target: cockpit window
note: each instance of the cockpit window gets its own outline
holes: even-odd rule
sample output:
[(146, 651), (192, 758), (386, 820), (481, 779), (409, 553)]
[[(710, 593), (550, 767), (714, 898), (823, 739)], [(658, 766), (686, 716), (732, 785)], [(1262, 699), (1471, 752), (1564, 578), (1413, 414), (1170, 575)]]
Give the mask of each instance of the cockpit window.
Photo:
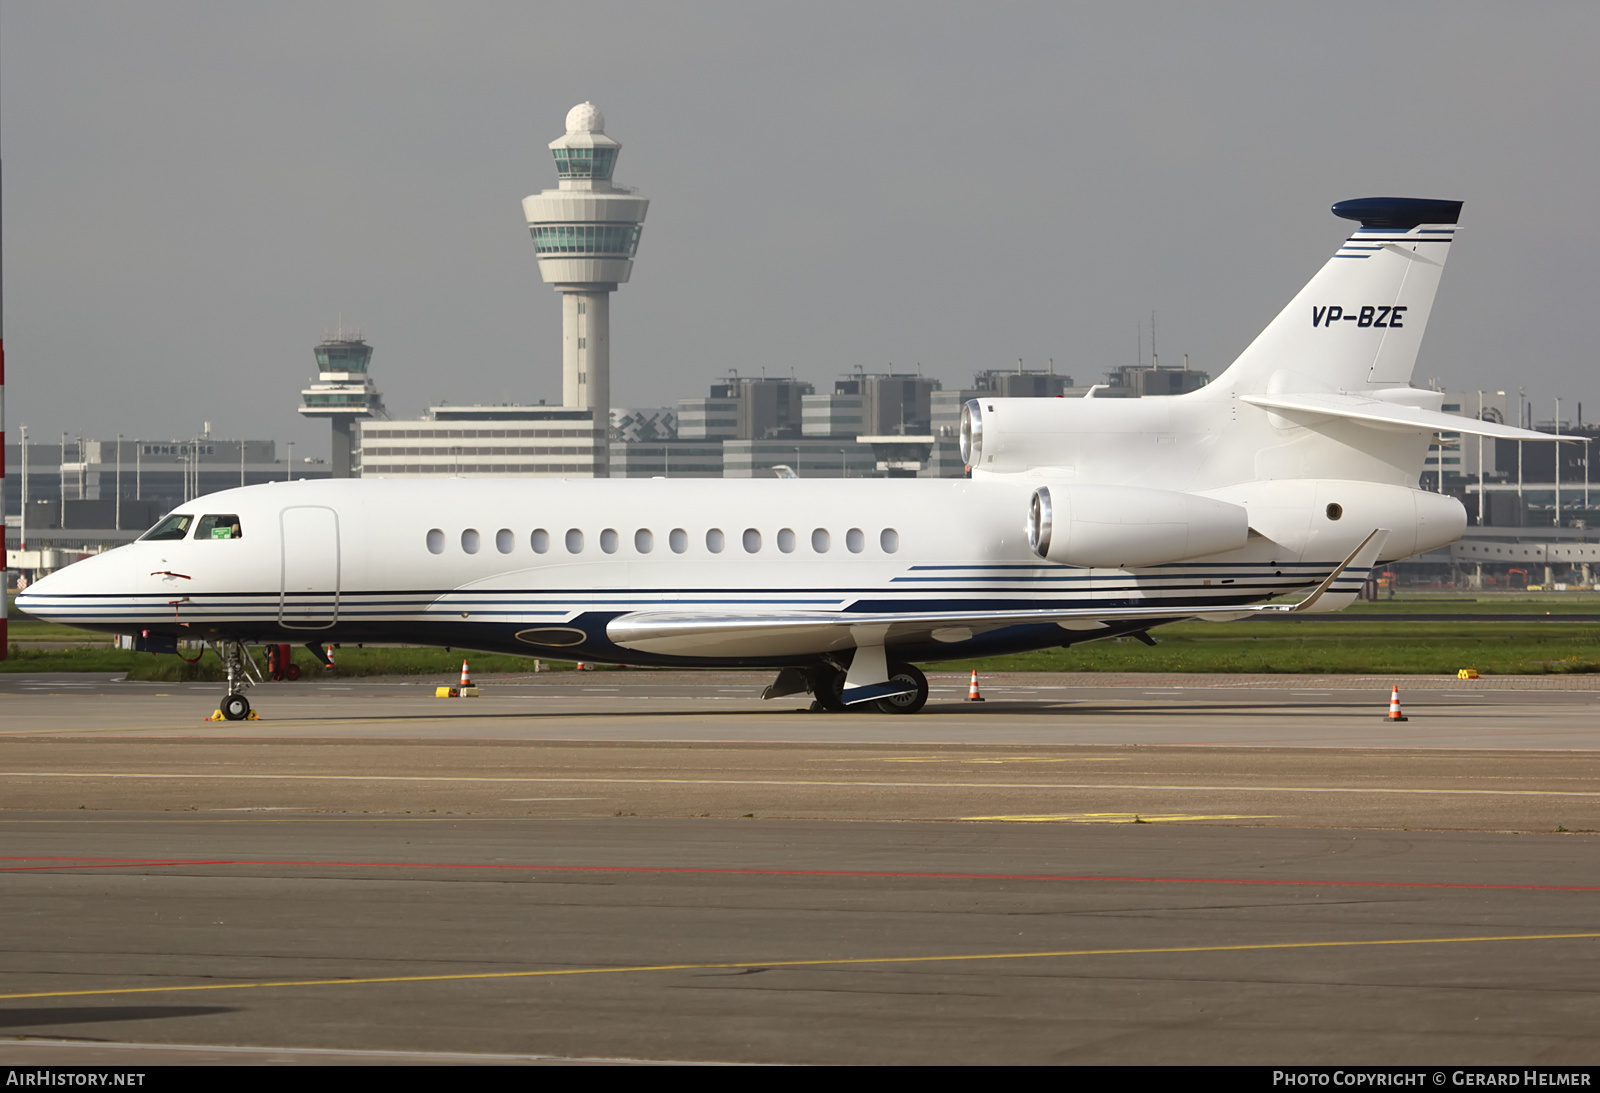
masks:
[(141, 537), (141, 541), (158, 541), (181, 540), (186, 538), (194, 517), (189, 514), (172, 514), (165, 518), (153, 528)]
[(235, 514), (209, 514), (201, 517), (196, 532), (196, 538), (201, 540), (214, 539), (238, 539), (243, 537), (239, 517)]

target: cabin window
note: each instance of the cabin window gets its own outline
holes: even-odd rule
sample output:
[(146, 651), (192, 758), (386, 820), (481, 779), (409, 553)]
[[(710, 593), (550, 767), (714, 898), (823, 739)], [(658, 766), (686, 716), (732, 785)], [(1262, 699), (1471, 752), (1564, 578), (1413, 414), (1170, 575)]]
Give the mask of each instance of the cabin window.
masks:
[(538, 554), (546, 553), (549, 549), (550, 543), (549, 531), (540, 527), (531, 533), (530, 542), (531, 549)]
[(235, 514), (202, 515), (194, 535), (198, 540), (219, 539), (234, 539), (243, 538), (239, 517)]
[(708, 530), (706, 534), (706, 545), (708, 550), (712, 553), (721, 553), (724, 547), (724, 534), (721, 529), (714, 528)]
[(164, 541), (181, 540), (187, 537), (190, 526), (195, 518), (190, 514), (171, 514), (140, 538), (144, 541)]
[(887, 528), (880, 533), (880, 546), (884, 553), (891, 554), (897, 552), (899, 545), (899, 539), (897, 529)]
[(852, 528), (847, 531), (846, 540), (847, 549), (852, 553), (860, 553), (864, 548), (864, 544), (865, 540), (863, 531), (858, 528)]
[(511, 554), (514, 548), (514, 533), (509, 529), (502, 528), (496, 534), (496, 546), (499, 552), (503, 554)]
[(811, 533), (811, 543), (813, 551), (817, 553), (827, 553), (831, 546), (831, 535), (826, 529), (818, 528)]
[(435, 555), (442, 554), (445, 544), (445, 537), (442, 530), (437, 528), (427, 531), (426, 542), (428, 550)]
[(762, 541), (761, 533), (757, 529), (749, 528), (743, 532), (742, 540), (743, 546), (747, 553), (756, 553), (761, 549)]
[(669, 543), (671, 550), (675, 553), (681, 554), (687, 551), (688, 538), (686, 530), (681, 528), (676, 528), (669, 533)]
[(617, 551), (620, 539), (616, 530), (608, 528), (601, 531), (599, 539), (601, 548), (604, 553), (612, 554)]
[(791, 553), (794, 551), (796, 542), (794, 529), (784, 528), (779, 530), (776, 537), (778, 549), (784, 553)]
[(464, 552), (470, 554), (477, 554), (480, 548), (480, 533), (475, 529), (468, 528), (461, 533), (461, 546)]
[(638, 529), (634, 536), (634, 546), (637, 553), (648, 554), (653, 550), (653, 533), (647, 529)]
[(572, 554), (582, 553), (584, 546), (584, 533), (579, 529), (569, 529), (565, 536), (565, 545), (568, 552)]

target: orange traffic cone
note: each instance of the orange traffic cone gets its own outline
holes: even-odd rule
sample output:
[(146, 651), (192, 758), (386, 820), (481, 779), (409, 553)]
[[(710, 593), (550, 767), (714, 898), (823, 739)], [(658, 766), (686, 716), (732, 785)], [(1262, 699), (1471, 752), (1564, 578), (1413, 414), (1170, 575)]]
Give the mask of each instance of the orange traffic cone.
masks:
[(592, 666), (585, 662), (576, 662), (575, 669), (577, 671), (587, 671), (592, 669)]
[(326, 661), (324, 668), (325, 671), (337, 671), (337, 665), (334, 656), (334, 646), (329, 646), (325, 649)]
[(986, 700), (981, 695), (979, 691), (978, 679), (976, 670), (972, 670), (967, 701), (981, 702)]
[(460, 681), (455, 695), (459, 697), (478, 697), (479, 691), (471, 680), (467, 661), (464, 657)]
[(1409, 721), (1402, 713), (1398, 693), (1398, 687), (1394, 686), (1392, 690), (1389, 710), (1386, 720), (1393, 722), (1398, 722)]

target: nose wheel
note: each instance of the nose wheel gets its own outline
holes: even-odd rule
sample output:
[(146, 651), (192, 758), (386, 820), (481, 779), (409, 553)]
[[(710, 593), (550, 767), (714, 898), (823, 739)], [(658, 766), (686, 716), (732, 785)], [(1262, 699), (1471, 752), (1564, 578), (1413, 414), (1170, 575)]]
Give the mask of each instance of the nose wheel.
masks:
[(212, 646), (224, 663), (227, 680), (225, 694), (217, 709), (223, 720), (234, 721), (248, 720), (253, 716), (250, 703), (242, 692), (261, 680), (261, 673), (243, 642), (235, 641), (224, 641)]

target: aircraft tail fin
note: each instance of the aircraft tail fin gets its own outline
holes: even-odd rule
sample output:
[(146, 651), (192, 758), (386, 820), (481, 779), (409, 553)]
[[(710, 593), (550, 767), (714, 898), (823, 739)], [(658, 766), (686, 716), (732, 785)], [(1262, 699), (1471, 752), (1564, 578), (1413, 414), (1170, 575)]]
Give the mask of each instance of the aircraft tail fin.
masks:
[(1455, 233), (1462, 202), (1411, 198), (1365, 198), (1334, 204), (1334, 215), (1361, 223), (1327, 263), (1217, 380), (1202, 391), (1235, 394), (1281, 393), (1287, 391), (1358, 391), (1408, 385), (1447, 255)]

